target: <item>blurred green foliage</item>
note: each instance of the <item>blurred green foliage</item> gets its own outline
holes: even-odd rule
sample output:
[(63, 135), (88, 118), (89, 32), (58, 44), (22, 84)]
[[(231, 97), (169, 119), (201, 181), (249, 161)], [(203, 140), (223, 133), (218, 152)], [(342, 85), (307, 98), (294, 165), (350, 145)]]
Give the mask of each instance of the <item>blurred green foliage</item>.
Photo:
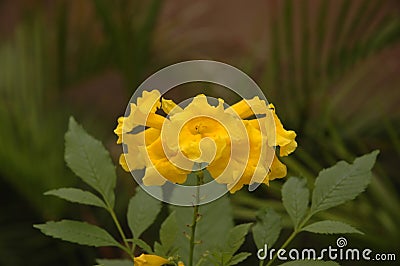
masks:
[[(324, 218), (343, 219), (367, 233), (359, 239), (359, 244), (381, 250), (398, 251), (400, 246), (400, 231), (397, 226), (400, 222), (399, 176), (394, 162), (399, 160), (400, 120), (400, 111), (398, 107), (400, 96), (400, 78), (398, 74), (400, 66), (397, 60), (400, 34), (400, 19), (398, 8), (390, 9), (390, 3), (383, 4), (377, 1), (308, 1), (302, 5), (289, 0), (280, 2), (278, 9), (272, 9), (267, 16), (270, 35), (267, 42), (267, 59), (264, 65), (250, 61), (247, 66), (259, 79), (268, 99), (276, 105), (277, 111), (287, 128), (295, 130), (298, 135), (297, 139), (299, 146), (293, 156), (282, 158), (289, 170), (289, 175), (305, 176), (311, 185), (318, 171), (341, 159), (353, 160), (356, 156), (378, 148), (383, 151), (379, 159), (372, 184), (366, 194), (356, 201), (335, 209), (329, 215), (321, 214)], [(271, 206), (282, 211), (282, 206), (278, 203), (280, 184), (273, 183), (267, 190), (267, 200), (264, 192), (255, 197), (247, 193), (235, 195), (234, 199), (237, 205), (236, 211), (239, 218), (252, 221), (257, 208)], [(329, 244), (331, 240), (322, 238), (311, 241)], [(306, 238), (298, 240), (297, 245), (302, 245)]]
[[(4, 214), (0, 218), (0, 265), (23, 265), (28, 257), (30, 265), (88, 265), (93, 262), (94, 255), (92, 251), (50, 241), (33, 230), (32, 223), (51, 217), (59, 217), (67, 212), (71, 216), (82, 216), (95, 219), (96, 214), (86, 209), (79, 213), (71, 213), (69, 206), (60, 201), (50, 201), (42, 195), (47, 190), (58, 187), (71, 185), (76, 182), (76, 177), (66, 168), (63, 157), (64, 149), (64, 141), (62, 137), (66, 130), (68, 115), (75, 109), (65, 99), (67, 88), (106, 69), (115, 67), (121, 72), (127, 84), (133, 84), (132, 89), (143, 78), (150, 56), (148, 50), (152, 32), (160, 7), (161, 1), (153, 1), (147, 4), (136, 1), (119, 1), (115, 4), (110, 1), (91, 1), (86, 2), (95, 12), (94, 20), (101, 24), (104, 29), (102, 33), (104, 41), (94, 40), (91, 35), (78, 31), (71, 31), (71, 10), (85, 6), (76, 2), (60, 1), (55, 5), (57, 15), (55, 24), (46, 24), (48, 18), (43, 16), (44, 10), (27, 12), (9, 39), (0, 39), (0, 163), (1, 199)], [(114, 253), (105, 250), (106, 255)]]
[[(13, 40), (0, 44), (0, 70), (0, 91), (1, 95), (0, 116), (1, 129), (0, 134), (0, 143), (1, 147), (0, 154), (0, 171), (2, 178), (12, 186), (20, 196), (27, 199), (31, 207), (44, 215), (57, 215), (64, 206), (54, 203), (47, 203), (39, 195), (44, 191), (60, 184), (67, 185), (72, 183), (74, 179), (65, 170), (65, 164), (62, 159), (63, 141), (60, 137), (66, 129), (65, 108), (57, 102), (59, 95), (54, 91), (55, 83), (55, 76), (50, 74), (55, 63), (51, 58), (47, 58), (46, 50), (49, 49), (45, 39), (45, 31), (43, 23), (35, 19), (18, 26)], [(46, 203), (46, 209), (42, 208)]]

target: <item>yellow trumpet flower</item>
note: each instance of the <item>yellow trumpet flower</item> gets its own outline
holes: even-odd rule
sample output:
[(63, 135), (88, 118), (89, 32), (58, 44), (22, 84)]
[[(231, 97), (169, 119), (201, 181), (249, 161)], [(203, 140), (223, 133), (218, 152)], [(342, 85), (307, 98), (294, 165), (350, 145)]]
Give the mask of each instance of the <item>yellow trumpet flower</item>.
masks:
[[(286, 176), (286, 166), (280, 162), (274, 148), (279, 147), (279, 156), (287, 156), (297, 148), (296, 132), (284, 128), (275, 111), (275, 107), (256, 97), (248, 100), (243, 100), (228, 108), (224, 108), (224, 101), (219, 98), (216, 106), (209, 104), (205, 95), (197, 95), (187, 107), (181, 108), (171, 100), (161, 99), (159, 91), (143, 92), (142, 97), (138, 98), (137, 104), (131, 104), (130, 116), (118, 118), (118, 127), (114, 131), (118, 136), (117, 143), (125, 143), (128, 152), (120, 156), (120, 163), (125, 171), (145, 168), (145, 175), (143, 181), (145, 185), (163, 185), (166, 180), (181, 184), (185, 182), (188, 174), (192, 171), (194, 163), (206, 163), (208, 171), (217, 182), (225, 184), (232, 193), (253, 182), (269, 184), (269, 181)], [(139, 133), (130, 132), (137, 126), (147, 126), (145, 130)], [(169, 115), (167, 119), (155, 112), (160, 108)]]
[(170, 262), (169, 260), (162, 257), (156, 255), (142, 254), (138, 257), (135, 257), (134, 260), (134, 265), (137, 266), (161, 266), (170, 264)]

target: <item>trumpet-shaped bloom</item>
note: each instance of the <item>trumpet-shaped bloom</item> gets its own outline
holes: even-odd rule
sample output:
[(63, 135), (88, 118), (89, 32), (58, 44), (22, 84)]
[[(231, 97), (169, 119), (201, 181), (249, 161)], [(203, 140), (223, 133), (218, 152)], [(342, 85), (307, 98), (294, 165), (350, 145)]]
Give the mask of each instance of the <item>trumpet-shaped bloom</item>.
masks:
[[(188, 171), (192, 168), (193, 163), (190, 165), (187, 161), (202, 163), (212, 164), (212, 162), (217, 161), (223, 156), (229, 157), (231, 153), (230, 148), (233, 142), (243, 139), (246, 133), (241, 121), (230, 114), (227, 114), (224, 110), (223, 100), (219, 99), (217, 107), (209, 104), (205, 95), (198, 95), (193, 100), (186, 108), (175, 112), (171, 115), (163, 130), (163, 135), (167, 148), (181, 155), (175, 163), (180, 166), (184, 164), (189, 165)], [(232, 176), (226, 175), (220, 178), (213, 176), (220, 182), (224, 182), (233, 181)]]
[(138, 257), (135, 257), (134, 260), (134, 265), (137, 266), (161, 266), (170, 264), (170, 262), (169, 260), (159, 256), (155, 255), (146, 254), (142, 254)]
[[(297, 133), (285, 129), (275, 112), (275, 107), (271, 104), (267, 106), (266, 102), (256, 97), (252, 99), (241, 101), (226, 109), (223, 100), (218, 98), (218, 104), (210, 105), (205, 95), (199, 95), (193, 98), (192, 102), (183, 109), (171, 100), (161, 99), (157, 91), (143, 93), (142, 97), (138, 98), (137, 104), (131, 104), (131, 111), (128, 117), (119, 118), (115, 132), (118, 136), (117, 144), (122, 142), (126, 145), (128, 152), (120, 156), (120, 164), (126, 171), (145, 168), (145, 174), (143, 179), (144, 185), (162, 185), (167, 180), (176, 183), (185, 183), (188, 174), (192, 171), (194, 163), (206, 163), (207, 169), (216, 181), (227, 185), (228, 189), (233, 193), (246, 185), (254, 183), (262, 183), (269, 184), (269, 181), (286, 176), (286, 166), (280, 162), (274, 148), (279, 147), (279, 156), (286, 156), (293, 152), (297, 146), (295, 139)], [(147, 126), (147, 129), (139, 133), (131, 133), (132, 129), (137, 125)], [(158, 107), (168, 114), (167, 119), (155, 113)]]
[[(136, 169), (146, 169), (145, 175), (142, 182), (146, 185), (163, 185), (167, 179), (175, 183), (182, 183), (186, 181), (186, 178), (190, 171), (185, 171), (173, 165), (164, 153), (160, 138), (161, 128), (164, 122), (165, 118), (155, 113), (157, 109), (161, 107), (160, 98), (160, 93), (155, 90), (151, 92), (144, 91), (142, 97), (138, 97), (137, 104), (130, 103), (130, 112), (128, 116), (118, 118), (118, 126), (114, 131), (118, 137), (117, 143), (124, 143), (127, 153), (121, 154), (119, 162), (123, 169), (129, 172)], [(138, 126), (148, 126), (148, 128), (138, 133), (131, 133)]]

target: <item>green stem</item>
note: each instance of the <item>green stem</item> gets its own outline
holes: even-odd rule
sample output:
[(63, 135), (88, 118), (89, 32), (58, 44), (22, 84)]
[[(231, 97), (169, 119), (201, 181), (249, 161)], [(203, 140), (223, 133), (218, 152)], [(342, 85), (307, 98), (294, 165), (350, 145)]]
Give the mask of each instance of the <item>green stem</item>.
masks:
[(123, 250), (134, 260), (134, 257), (133, 252), (130, 247), (128, 241), (124, 232), (121, 226), (113, 209), (112, 208), (108, 208), (108, 210), (114, 222), (121, 237), (123, 241), (126, 248), (126, 249)]
[[(282, 245), (282, 246), (277, 250), (286, 248), (297, 235), (308, 221), (311, 217), (314, 214), (310, 212), (300, 224), (292, 233), (288, 238)], [(278, 254), (278, 252), (276, 252), (273, 257), (267, 264), (266, 266), (271, 266), (276, 259)]]
[(200, 192), (200, 187), (203, 183), (203, 173), (202, 171), (198, 171), (197, 173), (196, 171), (197, 181), (197, 188), (196, 199), (196, 203), (194, 206), (193, 216), (192, 223), (190, 226), (191, 228), (190, 242), (189, 257), (189, 266), (193, 266), (194, 251), (195, 241), (195, 236), (197, 224), (199, 216), (199, 212)]
[[(279, 249), (283, 249), (293, 240), (296, 235), (297, 235), (298, 231), (294, 230), (296, 231), (293, 231), (292, 233), (289, 237), (285, 242)], [(276, 260), (278, 252), (276, 252), (273, 257), (267, 264), (266, 266), (268, 266), (272, 265), (272, 263)]]
[(264, 264), (264, 260), (260, 260), (259, 265), (259, 266), (263, 266)]
[(197, 222), (198, 214), (198, 205), (195, 205), (194, 208), (193, 217), (193, 221), (191, 225), (191, 229), (190, 244), (189, 262), (189, 266), (192, 266), (193, 264), (193, 258), (195, 242), (195, 235)]
[(136, 244), (132, 243), (131, 251), (133, 254), (136, 248)]

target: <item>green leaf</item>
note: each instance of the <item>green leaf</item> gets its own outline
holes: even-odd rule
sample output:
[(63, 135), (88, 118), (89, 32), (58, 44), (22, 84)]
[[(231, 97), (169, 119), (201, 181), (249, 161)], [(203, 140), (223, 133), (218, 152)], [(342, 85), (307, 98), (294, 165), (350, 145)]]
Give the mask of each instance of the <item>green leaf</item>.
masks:
[(248, 257), (247, 253), (240, 253), (235, 258), (234, 254), (240, 247), (244, 242), (247, 234), (252, 223), (248, 223), (246, 224), (241, 224), (232, 228), (229, 232), (228, 237), (226, 243), (222, 242), (223, 246), (211, 252), (211, 256), (208, 257), (208, 260), (215, 265), (225, 266), (230, 265), (235, 265), (241, 261)]
[(119, 260), (101, 259), (96, 259), (96, 261), (99, 265), (104, 266), (132, 266), (134, 265), (132, 261), (128, 260)]
[(241, 262), (245, 260), (246, 259), (252, 254), (247, 252), (246, 252), (243, 252), (239, 253), (233, 256), (229, 262), (228, 266), (236, 265)]
[(278, 238), (282, 228), (281, 219), (280, 215), (276, 213), (272, 208), (268, 208), (263, 210), (260, 210), (256, 217), (257, 221), (255, 225), (252, 229), (253, 237), (255, 243), (258, 249), (264, 248), (265, 243), (271, 248)]
[(75, 174), (101, 194), (106, 202), (110, 207), (114, 206), (115, 199), (114, 190), (116, 182), (116, 177), (115, 168), (112, 162), (109, 154), (100, 141), (97, 140), (91, 136), (75, 121), (73, 117), (70, 117), (69, 124), (69, 128), (65, 136), (65, 160), (67, 164)]
[(326, 221), (322, 221), (311, 224), (302, 228), (302, 231), (306, 231), (314, 233), (325, 234), (335, 234), (354, 233), (363, 234), (362, 232), (345, 223), (338, 221), (324, 220)]
[(127, 217), (129, 227), (133, 234), (134, 238), (139, 238), (142, 234), (155, 220), (157, 216), (161, 209), (161, 202), (149, 195), (139, 187), (136, 189), (136, 193), (131, 199), (128, 206)]
[(209, 255), (210, 254), (206, 254), (201, 257), (200, 258), (196, 264), (196, 266), (200, 266), (204, 265), (205, 261), (206, 263)]
[(156, 241), (154, 244), (154, 253), (161, 256), (166, 256), (166, 252), (167, 253), (164, 249), (162, 245), (158, 242)]
[[(219, 248), (222, 249), (231, 228), (233, 228), (233, 221), (231, 205), (228, 197), (224, 196), (217, 200), (201, 206), (199, 208), (200, 218), (197, 224), (195, 240), (201, 242), (200, 244), (196, 245), (194, 253), (194, 261), (198, 261), (207, 251), (215, 250)], [(186, 226), (192, 223), (193, 215), (193, 207), (184, 207), (170, 206), (171, 210), (175, 211), (178, 228), (178, 235), (177, 240), (173, 246), (180, 250), (178, 251), (182, 261), (188, 261), (189, 247), (188, 240), (186, 235), (190, 235), (190, 228)]]
[(283, 204), (293, 222), (295, 228), (297, 229), (300, 223), (304, 217), (307, 211), (309, 202), (309, 190), (307, 187), (306, 179), (302, 178), (290, 177), (285, 183), (282, 188), (282, 198)]
[(146, 252), (150, 254), (154, 253), (153, 252), (152, 248), (144, 241), (140, 239), (131, 239), (131, 242), (139, 247)]
[(320, 211), (336, 206), (354, 198), (366, 189), (367, 185), (370, 183), (372, 175), (371, 170), (375, 162), (379, 151), (375, 151), (356, 159), (353, 164), (349, 164), (343, 161), (338, 162), (335, 166), (321, 171), (318, 176), (315, 183), (315, 188), (313, 192), (312, 199), (311, 212), (314, 214)]
[(220, 250), (217, 250), (210, 253), (210, 257), (209, 255), (206, 259), (206, 265), (223, 266), (227, 266), (231, 260), (233, 256), (234, 255), (229, 252), (224, 252)]
[(243, 243), (251, 225), (253, 225), (250, 223), (246, 223), (248, 224), (241, 224), (231, 229), (229, 233), (227, 242), (224, 246), (224, 251), (231, 253), (233, 255), (240, 247)]
[(175, 212), (172, 212), (162, 224), (160, 230), (160, 239), (163, 251), (164, 251), (165, 255), (165, 256), (169, 256), (174, 255), (170, 253), (172, 253), (172, 249), (177, 238), (178, 232), (178, 227)]
[(68, 220), (63, 220), (58, 222), (51, 221), (44, 224), (34, 225), (34, 227), (40, 230), (44, 234), (52, 237), (79, 244), (97, 247), (108, 246), (113, 246), (120, 247), (120, 245), (108, 232), (101, 228), (87, 223), (83, 222)]
[(278, 266), (321, 266), (319, 265), (328, 266), (336, 266), (341, 265), (336, 262), (332, 261), (311, 260), (310, 260), (294, 260), (296, 261), (292, 261), (281, 264)]
[(49, 195), (56, 196), (65, 200), (72, 202), (99, 207), (106, 208), (106, 207), (103, 201), (91, 192), (80, 190), (82, 189), (70, 188), (61, 188), (59, 189), (51, 190), (44, 193), (44, 195)]

